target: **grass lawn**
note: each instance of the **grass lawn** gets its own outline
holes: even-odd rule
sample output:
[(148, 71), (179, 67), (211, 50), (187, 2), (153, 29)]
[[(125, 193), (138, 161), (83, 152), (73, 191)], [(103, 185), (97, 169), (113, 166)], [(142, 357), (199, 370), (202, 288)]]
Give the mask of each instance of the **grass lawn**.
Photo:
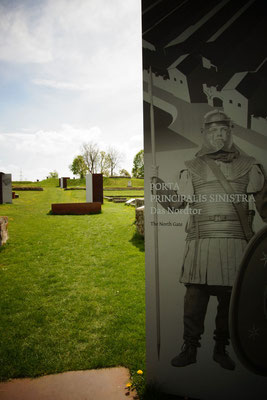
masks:
[(117, 196), (126, 197), (130, 199), (131, 198), (143, 198), (144, 196), (144, 192), (143, 190), (133, 191), (135, 190), (130, 191), (124, 190), (125, 191), (114, 190), (110, 190), (108, 191), (104, 190), (104, 196), (108, 196), (106, 197), (113, 196)]
[(145, 277), (143, 240), (135, 234), (134, 217), (134, 209), (125, 205), (105, 202), (101, 214), (85, 216), (58, 216), (49, 214), (51, 202), (85, 202), (85, 191), (66, 191), (47, 185), (43, 192), (18, 192), (20, 198), (13, 200), (13, 205), (0, 205), (0, 215), (7, 215), (9, 219), (9, 241), (0, 250), (0, 283), (1, 287), (0, 310), (0, 362), (1, 380), (17, 377), (31, 377), (71, 370), (89, 369), (122, 365), (130, 368), (130, 370), (145, 369)]

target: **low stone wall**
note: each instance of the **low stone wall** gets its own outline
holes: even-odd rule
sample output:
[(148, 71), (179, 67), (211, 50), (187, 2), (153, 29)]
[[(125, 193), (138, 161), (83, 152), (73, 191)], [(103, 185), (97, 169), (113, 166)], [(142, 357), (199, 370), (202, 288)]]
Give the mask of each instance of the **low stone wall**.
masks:
[(8, 217), (4, 216), (0, 216), (0, 246), (4, 245), (8, 239)]
[(127, 198), (119, 197), (114, 197), (112, 200), (113, 203), (125, 203), (127, 200)]
[(136, 223), (135, 221), (137, 231), (140, 235), (144, 236), (144, 198), (136, 198), (135, 201), (135, 211)]

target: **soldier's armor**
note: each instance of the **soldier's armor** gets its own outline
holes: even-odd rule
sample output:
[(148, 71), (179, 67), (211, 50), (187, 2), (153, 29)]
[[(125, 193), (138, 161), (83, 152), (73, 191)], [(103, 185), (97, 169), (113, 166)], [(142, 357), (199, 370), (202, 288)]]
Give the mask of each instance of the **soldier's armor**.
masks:
[[(203, 195), (207, 196), (208, 201), (191, 203), (190, 207), (201, 210), (200, 214), (191, 215), (187, 228), (187, 240), (202, 238), (231, 238), (246, 239), (237, 214), (231, 201), (218, 201), (219, 195), (225, 197), (226, 193), (218, 180), (213, 174), (206, 163), (200, 157), (185, 163), (191, 176), (194, 194), (203, 199)], [(255, 162), (254, 158), (245, 156), (241, 156), (231, 162), (227, 163), (221, 163), (221, 168), (226, 178), (230, 183), (235, 194), (247, 194), (247, 188), (249, 180), (249, 172), (252, 166)], [(242, 206), (247, 210), (248, 219), (249, 217), (248, 202), (241, 202)], [(214, 201), (210, 201), (212, 197), (217, 197)]]

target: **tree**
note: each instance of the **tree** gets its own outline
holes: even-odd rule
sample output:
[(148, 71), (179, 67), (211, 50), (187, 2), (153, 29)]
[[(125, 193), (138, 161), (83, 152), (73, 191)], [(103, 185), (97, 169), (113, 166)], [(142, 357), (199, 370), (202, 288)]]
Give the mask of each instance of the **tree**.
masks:
[(96, 143), (92, 142), (87, 142), (89, 143), (83, 143), (82, 148), (82, 155), (83, 157), (88, 170), (92, 174), (97, 172), (99, 160), (99, 154), (100, 152), (98, 147)]
[(143, 178), (144, 176), (144, 150), (140, 150), (135, 156), (133, 161), (133, 165), (132, 172), (133, 177), (138, 178)]
[(72, 163), (69, 167), (69, 168), (73, 173), (74, 175), (78, 175), (81, 177), (79, 178), (84, 178), (88, 169), (83, 156), (81, 155), (79, 155), (75, 157)]
[(108, 176), (109, 174), (109, 161), (107, 157), (107, 155), (105, 151), (100, 151), (99, 160), (99, 167), (100, 173), (104, 175), (104, 176)]
[(129, 172), (125, 169), (121, 169), (119, 172), (120, 176), (123, 176), (131, 178), (131, 176)]
[(58, 173), (55, 169), (53, 172), (49, 172), (49, 178), (57, 178), (58, 180), (59, 176)]
[(118, 167), (122, 159), (122, 154), (116, 149), (112, 147), (109, 147), (107, 154), (107, 158), (108, 166), (110, 170), (110, 176), (113, 176), (114, 174), (115, 168)]

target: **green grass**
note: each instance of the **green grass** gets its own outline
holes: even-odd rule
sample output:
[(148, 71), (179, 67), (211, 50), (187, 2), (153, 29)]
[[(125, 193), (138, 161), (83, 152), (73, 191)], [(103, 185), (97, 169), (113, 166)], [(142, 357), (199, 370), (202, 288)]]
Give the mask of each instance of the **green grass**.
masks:
[[(103, 183), (104, 187), (123, 187), (127, 188), (129, 179), (132, 183), (132, 187), (137, 187), (144, 188), (144, 179), (126, 178), (119, 178), (103, 177)], [(21, 181), (13, 181), (12, 184), (14, 186), (32, 186), (51, 187), (55, 187), (59, 186), (59, 179), (53, 178), (49, 178), (39, 182)], [(67, 181), (68, 187), (86, 187), (85, 178), (82, 179), (70, 179)]]
[(105, 186), (118, 187), (127, 187), (129, 179), (131, 181), (132, 185), (132, 187), (144, 187), (144, 179), (128, 178), (118, 178), (104, 177), (103, 182), (105, 188)]
[(117, 190), (110, 190), (108, 191), (104, 190), (104, 196), (118, 196), (130, 198), (134, 198), (138, 197), (139, 198), (143, 198), (144, 196), (144, 192), (143, 190), (139, 190), (135, 191), (136, 190), (129, 191), (125, 190), (121, 191)]
[[(103, 177), (103, 183), (104, 187), (123, 187), (127, 188), (128, 184), (129, 179), (132, 183), (132, 187), (144, 187), (144, 179), (126, 178), (121, 178)], [(85, 187), (85, 178), (81, 179), (72, 179), (68, 180), (68, 187), (75, 187), (79, 186), (81, 187)]]
[(24, 181), (12, 181), (12, 186), (19, 187), (19, 186), (32, 187), (38, 186), (39, 187), (55, 187), (59, 186), (59, 179), (51, 178), (49, 178), (38, 182)]
[(138, 369), (145, 370), (145, 309), (144, 246), (143, 240), (135, 234), (134, 217), (134, 209), (121, 204), (105, 203), (101, 214), (85, 216), (58, 216), (49, 214), (51, 202), (80, 202), (85, 200), (85, 191), (65, 191), (48, 184), (43, 192), (19, 192), (19, 199), (15, 199), (12, 205), (0, 205), (0, 214), (9, 216), (9, 241), (0, 250), (0, 283), (1, 287), (0, 310), (0, 362), (1, 380), (17, 377), (31, 377), (71, 370), (78, 370), (122, 365), (130, 368), (132, 372)]

